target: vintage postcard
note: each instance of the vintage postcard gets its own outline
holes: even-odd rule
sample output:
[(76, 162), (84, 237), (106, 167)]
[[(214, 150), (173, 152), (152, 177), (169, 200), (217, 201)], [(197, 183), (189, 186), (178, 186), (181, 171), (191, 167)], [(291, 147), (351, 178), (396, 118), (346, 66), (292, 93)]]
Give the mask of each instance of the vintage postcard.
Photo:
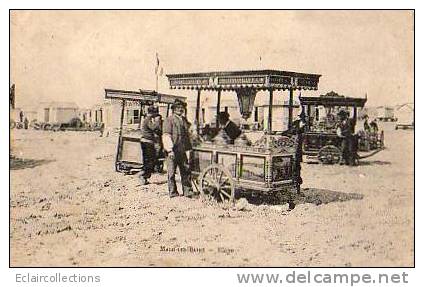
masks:
[(414, 10), (272, 10), (190, 11), (154, 10), (10, 10), (10, 267), (364, 267), (414, 267)]

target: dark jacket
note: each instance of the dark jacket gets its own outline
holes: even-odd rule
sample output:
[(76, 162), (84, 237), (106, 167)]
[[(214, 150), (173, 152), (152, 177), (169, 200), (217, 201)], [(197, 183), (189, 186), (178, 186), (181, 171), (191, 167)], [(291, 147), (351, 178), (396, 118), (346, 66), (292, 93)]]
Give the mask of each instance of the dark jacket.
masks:
[(156, 143), (160, 137), (162, 132), (161, 127), (161, 122), (159, 121), (153, 120), (155, 119), (151, 116), (147, 116), (143, 121), (141, 126), (142, 140), (149, 142)]
[(302, 120), (298, 119), (294, 121), (293, 121), (290, 129), (284, 132), (283, 131), (283, 136), (287, 136), (289, 137), (296, 136), (296, 158), (298, 162), (302, 162), (303, 152), (303, 145), (302, 147), (304, 137), (305, 129), (305, 124), (306, 120)]
[(370, 124), (370, 128), (374, 131), (372, 132), (377, 132), (378, 130), (378, 126), (375, 120), (373, 120)]
[(192, 149), (189, 132), (190, 124), (185, 117), (180, 117), (176, 115), (172, 115), (165, 119), (163, 130), (163, 134), (170, 134), (173, 144), (173, 151), (176, 153), (183, 153), (187, 151)]
[(230, 121), (229, 122), (224, 129), (224, 130), (226, 133), (230, 138), (230, 139), (234, 141), (234, 140), (240, 136), (241, 132), (240, 128), (234, 123), (235, 122)]
[(353, 136), (355, 128), (355, 124), (354, 120), (349, 118), (344, 121), (343, 120), (340, 124), (341, 131), (341, 135), (345, 137), (349, 137)]
[(364, 123), (364, 131), (369, 132), (371, 129), (370, 124), (369, 126), (368, 120), (365, 120)]

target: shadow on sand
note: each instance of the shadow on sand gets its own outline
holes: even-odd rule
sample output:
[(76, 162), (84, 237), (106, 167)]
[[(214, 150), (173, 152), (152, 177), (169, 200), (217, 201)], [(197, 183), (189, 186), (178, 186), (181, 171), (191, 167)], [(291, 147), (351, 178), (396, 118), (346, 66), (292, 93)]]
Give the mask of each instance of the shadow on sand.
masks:
[[(335, 191), (325, 189), (307, 188), (303, 188), (300, 195), (296, 196), (295, 200), (296, 204), (302, 204), (309, 203), (317, 205), (326, 204), (333, 202), (342, 202), (352, 200), (362, 200), (364, 196), (362, 194), (354, 193), (347, 193)], [(250, 204), (259, 205), (263, 204), (272, 205), (279, 205), (287, 203), (289, 197), (282, 195), (274, 195), (259, 193), (255, 193), (244, 191), (240, 191), (238, 197), (245, 197)]]
[[(360, 159), (358, 165), (352, 167), (364, 166), (377, 165), (391, 165), (391, 162), (387, 161), (373, 160), (375, 161), (368, 161)], [(323, 164), (319, 162), (315, 161), (308, 161), (310, 162), (305, 162), (306, 164), (311, 165), (318, 165), (329, 166), (333, 166), (330, 164)], [(339, 166), (340, 164), (336, 163), (338, 164), (334, 164), (334, 166)]]
[(363, 166), (376, 165), (391, 165), (391, 162), (385, 161), (376, 160), (372, 161), (368, 161), (360, 160), (359, 162), (359, 166)]
[(24, 159), (11, 156), (10, 159), (10, 170), (16, 170), (30, 168), (34, 168), (34, 167), (49, 163), (55, 161), (53, 160), (47, 160), (43, 159), (39, 160), (33, 159)]

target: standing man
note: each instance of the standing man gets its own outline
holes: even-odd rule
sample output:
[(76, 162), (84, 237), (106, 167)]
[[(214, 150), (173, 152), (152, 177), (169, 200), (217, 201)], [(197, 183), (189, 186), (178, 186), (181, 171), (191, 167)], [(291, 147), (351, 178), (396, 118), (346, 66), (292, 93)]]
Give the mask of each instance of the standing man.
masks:
[(161, 122), (159, 113), (157, 107), (152, 105), (148, 107), (148, 113), (142, 123), (141, 130), (141, 145), (143, 164), (142, 170), (140, 176), (141, 184), (144, 185), (148, 184), (148, 180), (153, 172), (156, 162), (156, 153), (155, 144), (159, 141), (161, 133)]
[(376, 133), (378, 132), (378, 128), (377, 119), (373, 119), (373, 120), (370, 124), (370, 128), (372, 132)]
[(354, 134), (355, 128), (354, 120), (349, 118), (349, 114), (346, 111), (342, 110), (338, 113), (339, 120), (338, 129), (338, 133), (341, 138), (342, 136), (342, 155), (344, 164), (349, 165), (356, 165), (357, 156), (356, 152), (355, 143), (355, 138)]
[[(296, 136), (296, 151), (293, 175), (295, 181), (296, 193), (301, 195), (301, 185), (303, 182), (301, 175), (301, 162), (303, 162), (303, 141), (305, 130), (305, 126), (307, 121), (305, 113), (303, 107), (301, 112), (293, 122), (291, 128), (285, 132), (284, 131), (282, 135), (291, 137)], [(295, 196), (291, 195), (288, 202), (289, 204), (289, 210), (295, 209), (295, 204), (294, 202)]]
[(27, 117), (25, 117), (24, 122), (24, 129), (28, 129), (29, 125), (29, 121)]
[(183, 192), (183, 195), (187, 197), (192, 197), (193, 193), (190, 180), (191, 174), (188, 163), (186, 152), (192, 149), (189, 132), (190, 124), (185, 117), (186, 107), (186, 103), (180, 100), (176, 99), (172, 107), (173, 114), (166, 119), (164, 123), (163, 134), (163, 145), (165, 150), (168, 154), (167, 160), (168, 178), (168, 188), (170, 198), (179, 196), (175, 180), (176, 168), (178, 167), (180, 172)]
[(296, 146), (296, 155), (294, 175), (296, 182), (296, 190), (299, 195), (301, 191), (301, 185), (303, 182), (303, 180), (301, 176), (301, 163), (303, 160), (303, 141), (305, 129), (306, 121), (306, 115), (303, 108), (302, 109), (302, 110), (298, 117), (292, 124), (291, 130), (291, 134), (296, 136), (297, 145)]
[(371, 129), (369, 122), (368, 124), (368, 115), (365, 115), (364, 118), (364, 131), (368, 133), (372, 130)]

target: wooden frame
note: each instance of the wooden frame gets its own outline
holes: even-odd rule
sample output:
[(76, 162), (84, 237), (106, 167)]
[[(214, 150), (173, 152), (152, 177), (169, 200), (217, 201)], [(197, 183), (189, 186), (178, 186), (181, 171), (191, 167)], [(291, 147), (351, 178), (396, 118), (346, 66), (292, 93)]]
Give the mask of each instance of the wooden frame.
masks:
[[(132, 169), (141, 169), (142, 165), (142, 162), (127, 161), (122, 158), (124, 142), (126, 141), (133, 142), (140, 142), (140, 138), (136, 137), (126, 136), (123, 135), (123, 125), (126, 102), (136, 102), (140, 103), (140, 110), (143, 111), (143, 106), (155, 103), (160, 103), (167, 104), (167, 117), (169, 114), (170, 106), (177, 99), (185, 102), (186, 98), (181, 96), (172, 95), (160, 93), (152, 90), (147, 90), (131, 91), (111, 89), (105, 89), (105, 99), (117, 100), (121, 102), (121, 110), (120, 119), (119, 134), (115, 162), (115, 170), (118, 172), (127, 172)], [(141, 118), (140, 120), (139, 128), (141, 124)], [(140, 112), (140, 117), (143, 115)]]

